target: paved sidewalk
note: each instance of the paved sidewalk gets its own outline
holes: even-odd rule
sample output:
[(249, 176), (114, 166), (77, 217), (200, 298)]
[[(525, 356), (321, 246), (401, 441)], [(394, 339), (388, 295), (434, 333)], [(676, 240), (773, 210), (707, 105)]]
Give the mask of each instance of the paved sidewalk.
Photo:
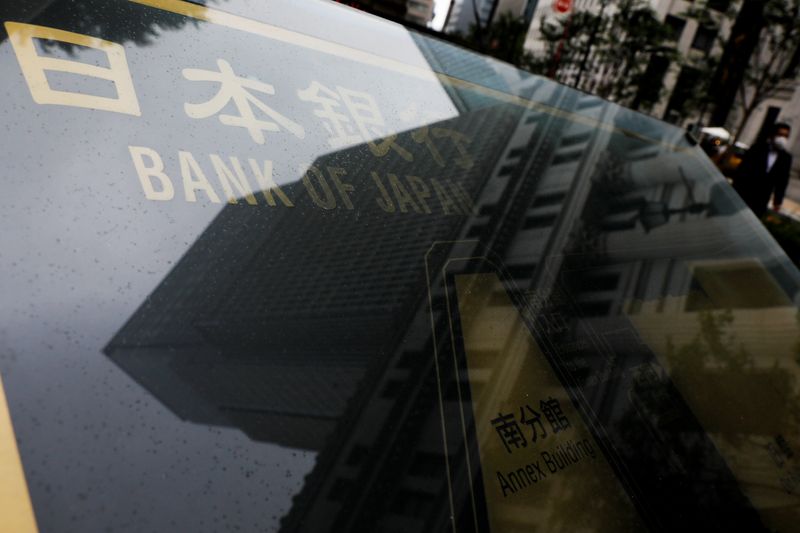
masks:
[(786, 192), (782, 206), (781, 213), (794, 219), (800, 221), (800, 179), (796, 176), (793, 175), (790, 179)]
[(788, 198), (784, 198), (780, 213), (784, 215), (788, 216), (800, 222), (800, 203), (797, 202)]

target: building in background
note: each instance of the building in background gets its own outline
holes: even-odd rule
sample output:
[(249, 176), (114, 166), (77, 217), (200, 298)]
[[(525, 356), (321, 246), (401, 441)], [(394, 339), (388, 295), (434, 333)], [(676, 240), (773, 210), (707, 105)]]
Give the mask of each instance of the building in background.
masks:
[(435, 0), (333, 0), (339, 3), (386, 18), (399, 22), (410, 23), (417, 26), (426, 27), (431, 23), (434, 13)]
[[(489, 338), (484, 348), (486, 365), (469, 384), (447, 371), (440, 379), (435, 363), (449, 336), (433, 333), (447, 330), (445, 265), (453, 258), (477, 257), (489, 249), (504, 273), (501, 304), (494, 297), (478, 316), (482, 322), (515, 315), (517, 309), (502, 302), (541, 302), (564, 280), (574, 301), (573, 313), (566, 311), (553, 336), (559, 342), (604, 321), (604, 336), (590, 338), (605, 349), (562, 353), (576, 388), (582, 390), (612, 439), (625, 442), (625, 429), (640, 437), (639, 446), (618, 446), (636, 481), (653, 484), (652, 502), (662, 514), (686, 522), (684, 500), (703, 512), (687, 514), (699, 527), (722, 516), (735, 523), (739, 516), (713, 499), (698, 500), (693, 491), (713, 496), (735, 484), (711, 466), (686, 483), (687, 459), (710, 448), (702, 430), (679, 410), (680, 430), (648, 432), (628, 408), (628, 392), (639, 386), (633, 379), (652, 360), (625, 316), (627, 300), (643, 296), (651, 286), (666, 292), (690, 283), (684, 256), (708, 252), (708, 242), (684, 238), (700, 227), (712, 238), (727, 237), (725, 227), (688, 208), (709, 198), (702, 173), (688, 176), (695, 189), (681, 179), (679, 151), (671, 156), (683, 133), (591, 96), (530, 75), (502, 94), (521, 95), (512, 103), (495, 101), (455, 84), (447, 88), (460, 116), (398, 135), (397, 142), (412, 147), (436, 128), (454, 129), (476, 139), (469, 170), (423, 158), (413, 165), (396, 158), (376, 161), (363, 144), (319, 157), (314, 167), (346, 169), (357, 210), (334, 213), (297, 201), (292, 210), (236, 205), (226, 206), (104, 349), (106, 354), (180, 418), (202, 424), (238, 427), (253, 439), (317, 452), (314, 467), (281, 523), (282, 531), (442, 531), (469, 514), (469, 479), (459, 466), (472, 450), (456, 438), (442, 442), (441, 433), (458, 437), (462, 390), (480, 391), (492, 371), (503, 371), (505, 342), (516, 337), (505, 331)], [(458, 182), (475, 206), (445, 217), (412, 211), (398, 216), (381, 211), (366, 186), (375, 177), (393, 174)], [(419, 48), (435, 70), (452, 74), (474, 72), (482, 88), (502, 87), (506, 82), (483, 57), (473, 55), (453, 65), (448, 56), (461, 53), (449, 44), (432, 41)], [(508, 528), (529, 529), (540, 517), (527, 509), (503, 515)], [(643, 204), (687, 210), (671, 220), (646, 215)], [(620, 192), (603, 183), (602, 167), (611, 178), (628, 177)], [(548, 494), (570, 495), (576, 488), (551, 482)], [(302, 183), (283, 187), (289, 198), (302, 198)], [(664, 445), (648, 436), (663, 434), (677, 442)], [(652, 418), (676, 420), (674, 412), (656, 413)], [(676, 242), (685, 244), (685, 254), (670, 253)], [(581, 258), (595, 254), (591, 269), (580, 263)], [(549, 498), (533, 504), (547, 513)], [(460, 154), (441, 152), (446, 161)], [(589, 383), (599, 373), (609, 379)], [(556, 531), (575, 531), (563, 523)], [(733, 256), (743, 251), (727, 246)]]
[(453, 0), (450, 5), (448, 14), (443, 31), (447, 33), (457, 33), (468, 35), (476, 20), (475, 13), (477, 13), (482, 27), (486, 27), (506, 12), (516, 18), (521, 18), (528, 22), (532, 19), (538, 0)]
[[(800, 172), (800, 138), (797, 132), (800, 121), (800, 85), (797, 81), (800, 47), (792, 45), (796, 50), (782, 82), (752, 109), (742, 126), (743, 108), (739, 89), (735, 88), (736, 97), (729, 106), (730, 95), (714, 97), (732, 89), (721, 90), (717, 80), (742, 79), (721, 72), (720, 64), (732, 42), (742, 40), (741, 32), (735, 33), (739, 19), (747, 20), (756, 0), (633, 0), (631, 5), (651, 9), (667, 35), (656, 48), (668, 53), (640, 54), (636, 61), (637, 71), (614, 64), (612, 51), (618, 30), (613, 24), (597, 28), (597, 39), (590, 37), (589, 41), (606, 42), (604, 50), (592, 44), (582, 61), (568, 61), (569, 46), (559, 42), (549, 47), (542, 28), (542, 20), (559, 21), (567, 38), (576, 32), (573, 18), (583, 13), (610, 17), (619, 12), (621, 3), (609, 0), (574, 0), (570, 3), (533, 0), (450, 0), (442, 33), (469, 39), (478, 37), (477, 49), (484, 49), (490, 54), (498, 47), (496, 42), (486, 42), (487, 28), (505, 16), (524, 21), (528, 28), (524, 49), (537, 59), (535, 66), (519, 65), (584, 91), (601, 96), (683, 127), (716, 126), (725, 128), (746, 145), (752, 145), (778, 120), (794, 125), (790, 146), (795, 157), (796, 170)], [(435, 0), (336, 0), (345, 4), (410, 25), (428, 27), (433, 19)], [(624, 80), (637, 89), (623, 97), (608, 93), (609, 80)], [(759, 53), (763, 63), (770, 59), (763, 50)], [(569, 10), (565, 13), (557, 11), (556, 4)], [(743, 68), (741, 59), (737, 68)]]
[(431, 22), (433, 18), (435, 4), (434, 0), (407, 0), (406, 4), (407, 8), (406, 10), (405, 19), (420, 26), (427, 27)]
[(492, 11), (497, 0), (454, 0), (451, 4), (447, 19), (444, 28), (444, 33), (458, 33), (464, 35), (469, 34), (471, 27), (476, 24), (477, 19), (482, 27), (484, 27), (491, 22)]
[[(748, 18), (742, 10), (753, 8), (747, 2), (732, 0), (709, 0), (705, 2), (691, 2), (683, 0), (653, 0), (648, 4), (667, 31), (660, 48), (677, 54), (653, 54), (641, 57), (642, 72), (647, 83), (640, 85), (639, 91), (619, 103), (687, 128), (695, 125), (724, 127), (746, 144), (751, 145), (777, 120), (789, 122), (797, 130), (800, 125), (800, 112), (797, 76), (797, 65), (800, 61), (800, 52), (796, 51), (780, 82), (772, 94), (756, 105), (742, 127), (744, 108), (741, 98), (741, 86), (725, 88), (735, 96), (728, 105), (718, 84), (740, 79), (730, 73), (721, 75), (719, 64), (731, 42), (742, 40), (741, 34), (732, 35), (732, 31), (739, 18)], [(584, 12), (611, 16), (617, 12), (619, 3), (606, 0), (574, 0), (569, 13), (557, 13), (553, 2), (540, 2), (534, 13), (524, 47), (542, 59), (547, 68), (556, 73), (558, 81), (595, 94), (601, 85), (609, 79), (627, 79), (631, 83), (636, 83), (629, 72), (617, 72), (608, 60), (608, 52), (613, 49), (614, 37), (609, 29), (598, 28), (597, 43), (607, 42), (606, 49), (593, 48), (582, 63), (563, 61), (569, 52), (561, 42), (554, 51), (548, 48), (542, 26), (543, 20), (559, 21), (562, 27), (573, 24), (564, 34), (575, 33), (574, 18)], [(770, 60), (769, 52), (762, 47), (751, 53), (764, 64)], [(800, 143), (794, 130), (791, 144), (796, 157), (800, 154)], [(748, 56), (735, 67), (740, 70), (748, 64)], [(757, 29), (752, 31), (763, 41), (766, 35)], [(786, 55), (787, 59), (796, 48), (796, 42)], [(713, 78), (727, 80), (714, 85)], [(748, 104), (752, 96), (752, 89), (748, 89)]]
[[(627, 72), (616, 72), (606, 56), (620, 36), (613, 33), (619, 29), (610, 26), (611, 18), (619, 13), (619, 3), (608, 0), (575, 0), (567, 13), (559, 13), (551, 2), (541, 2), (534, 13), (524, 47), (540, 58), (551, 52), (553, 57), (545, 57), (545, 61), (558, 75), (559, 80), (569, 85), (577, 84), (580, 89), (593, 93), (608, 77), (625, 78)], [(709, 58), (722, 52), (720, 38), (730, 33), (730, 21), (715, 9), (725, 10), (719, 1), (701, 12), (708, 22), (700, 24), (698, 13), (691, 13), (692, 3), (681, 0), (654, 0), (648, 4), (642, 1), (638, 7), (651, 7), (656, 18), (670, 29), (662, 44), (664, 48), (674, 49), (682, 61), (671, 61), (652, 56), (640, 58), (647, 64), (647, 75), (654, 85), (663, 86), (663, 90), (649, 98), (652, 104), (647, 113), (674, 123), (688, 122), (692, 120), (688, 107), (703, 75), (702, 64)], [(576, 32), (575, 21), (582, 13), (608, 17), (591, 30), (589, 51), (581, 65), (564, 61), (570, 52), (566, 39), (560, 40), (554, 53), (548, 49), (542, 25), (545, 21), (558, 21), (564, 29), (564, 36), (568, 37)], [(700, 114), (710, 110), (698, 109)]]

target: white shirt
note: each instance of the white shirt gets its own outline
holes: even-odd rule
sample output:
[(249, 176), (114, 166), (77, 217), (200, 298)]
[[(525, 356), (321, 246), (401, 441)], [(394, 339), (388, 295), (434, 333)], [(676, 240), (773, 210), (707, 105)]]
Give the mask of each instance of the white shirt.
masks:
[(775, 150), (769, 150), (768, 152), (767, 163), (767, 173), (770, 172), (770, 171), (778, 157), (778, 152)]

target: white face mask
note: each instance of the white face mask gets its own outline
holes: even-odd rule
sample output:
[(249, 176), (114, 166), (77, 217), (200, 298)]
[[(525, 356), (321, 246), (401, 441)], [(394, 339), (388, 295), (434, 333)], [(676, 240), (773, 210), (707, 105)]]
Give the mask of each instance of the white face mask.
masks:
[(788, 138), (783, 136), (777, 136), (773, 138), (773, 146), (779, 150), (786, 151), (788, 146)]

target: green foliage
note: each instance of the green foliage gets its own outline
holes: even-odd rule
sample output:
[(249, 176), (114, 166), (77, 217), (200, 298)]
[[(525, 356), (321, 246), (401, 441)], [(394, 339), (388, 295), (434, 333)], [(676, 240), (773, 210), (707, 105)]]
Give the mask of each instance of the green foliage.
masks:
[(794, 264), (800, 267), (800, 223), (788, 217), (777, 215), (767, 215), (763, 220), (765, 226)]
[(549, 74), (559, 81), (632, 107), (639, 107), (654, 103), (652, 97), (644, 101), (639, 95), (659, 95), (662, 81), (648, 75), (647, 67), (652, 58), (659, 56), (671, 61), (678, 57), (670, 40), (671, 28), (660, 21), (647, 0), (623, 0), (613, 3), (606, 0), (597, 12), (581, 11), (560, 19), (542, 18), (541, 30), (545, 45), (545, 51), (535, 64), (543, 74)]
[[(738, 88), (738, 122), (733, 126), (734, 142), (746, 126), (751, 115), (762, 102), (776, 95), (786, 79), (787, 70), (800, 43), (800, 0), (755, 0), (763, 2), (763, 26), (754, 21), (752, 31), (759, 33), (757, 44), (744, 73), (744, 80)], [(700, 59), (695, 58), (691, 63), (702, 72), (701, 79), (705, 82), (696, 88), (694, 97), (687, 103), (686, 110), (706, 109), (714, 100), (714, 95), (710, 93), (709, 81), (713, 78), (719, 67), (720, 56), (727, 43), (723, 38), (728, 36), (719, 35), (717, 43), (717, 51)], [(721, 12), (714, 12), (709, 6), (714, 0), (697, 0), (684, 16), (696, 18), (702, 25), (720, 28), (725, 25), (733, 26), (737, 20), (739, 3), (732, 2), (728, 10)]]
[(762, 102), (776, 94), (780, 89), (790, 63), (800, 43), (800, 0), (767, 0), (764, 9), (765, 25), (761, 33), (758, 45), (752, 56), (739, 92), (741, 111), (739, 115), (739, 122), (734, 132), (734, 142), (746, 126), (751, 115)]
[(487, 27), (474, 23), (470, 27), (469, 32), (465, 35), (459, 32), (448, 33), (449, 40), (476, 51), (510, 63), (519, 68), (530, 71), (534, 70), (534, 58), (531, 53), (524, 49), (524, 45), (528, 29), (523, 19), (514, 16), (509, 13), (504, 13)]
[[(550, 77), (560, 82), (633, 108), (648, 111), (666, 92), (663, 84), (664, 70), (668, 64), (692, 67), (699, 73), (697, 85), (684, 87), (687, 93), (680, 110), (686, 119), (693, 114), (703, 121), (703, 115), (711, 111), (717, 101), (709, 84), (720, 67), (720, 58), (728, 37), (721, 30), (734, 24), (741, 2), (721, 2), (717, 0), (694, 0), (682, 16), (696, 20), (701, 26), (718, 30), (716, 44), (709, 53), (691, 49), (685, 57), (678, 53), (672, 27), (659, 20), (648, 0), (600, 0), (599, 9), (573, 11), (570, 15), (558, 17), (543, 16), (540, 26), (544, 49), (535, 56), (524, 49), (528, 29), (522, 20), (506, 12), (487, 27), (474, 25), (467, 36), (456, 36), (456, 40), (471, 48), (509, 62), (521, 68)], [(760, 40), (740, 88), (737, 125), (732, 128), (735, 138), (743, 130), (754, 110), (765, 100), (775, 95), (783, 86), (789, 72), (794, 78), (799, 68), (795, 52), (800, 46), (800, 0), (756, 0), (764, 2), (764, 28), (759, 30)]]
[(687, 344), (676, 345), (669, 338), (665, 356), (669, 365), (671, 377), (703, 424), (712, 422), (729, 443), (737, 446), (743, 444), (748, 434), (775, 434), (776, 430), (794, 431), (798, 420), (797, 370), (779, 363), (780, 355), (772, 353), (751, 353), (736, 338), (735, 312), (731, 310), (698, 312), (699, 330)]
[(530, 69), (533, 64), (533, 56), (524, 47), (528, 27), (523, 19), (506, 12), (501, 15), (487, 28), (481, 28), (473, 23), (470, 29), (469, 40), (474, 43), (478, 43), (482, 45), (481, 51), (499, 59), (506, 61), (521, 68)]
[(687, 344), (677, 347), (669, 340), (667, 350), (667, 358), (672, 366), (674, 372), (686, 375), (698, 375), (706, 368), (715, 367), (741, 372), (753, 368), (753, 357), (745, 351), (741, 345), (737, 345), (734, 335), (730, 333), (734, 320), (732, 310), (724, 310), (719, 312), (703, 311), (698, 313), (698, 318), (700, 329), (697, 335)]

